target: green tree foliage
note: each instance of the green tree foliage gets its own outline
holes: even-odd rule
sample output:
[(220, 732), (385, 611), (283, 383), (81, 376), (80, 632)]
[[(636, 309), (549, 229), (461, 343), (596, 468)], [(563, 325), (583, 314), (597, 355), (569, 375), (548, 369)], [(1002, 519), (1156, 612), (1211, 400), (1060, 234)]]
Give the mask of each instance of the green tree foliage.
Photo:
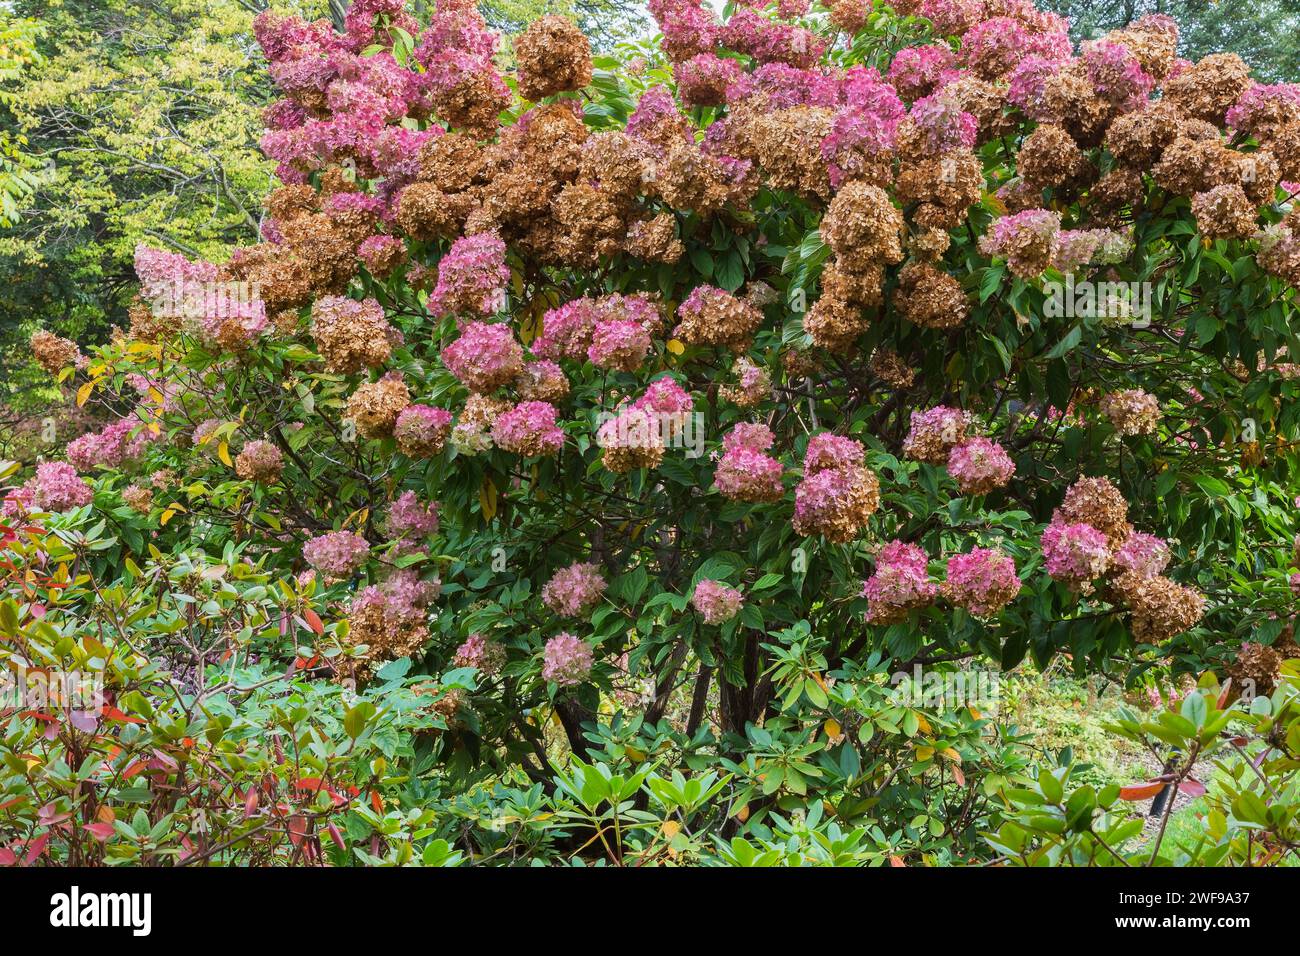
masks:
[(1254, 69), (1262, 82), (1290, 81), (1300, 74), (1300, 3), (1295, 0), (1261, 0), (1249, 3), (1239, 3), (1228, 0), (1045, 0), (1040, 6), (1071, 19), (1072, 34), (1076, 40), (1092, 39), (1148, 13), (1163, 13), (1174, 17), (1181, 26), (1179, 50), (1181, 56), (1193, 60), (1218, 52), (1236, 52)]

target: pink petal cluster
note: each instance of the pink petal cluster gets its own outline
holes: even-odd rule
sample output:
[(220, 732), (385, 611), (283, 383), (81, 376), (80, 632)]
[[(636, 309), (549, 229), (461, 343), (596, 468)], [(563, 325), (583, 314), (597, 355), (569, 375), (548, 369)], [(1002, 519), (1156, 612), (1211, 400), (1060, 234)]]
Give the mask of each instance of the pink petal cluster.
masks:
[(438, 503), (433, 501), (424, 503), (415, 492), (408, 490), (399, 495), (390, 506), (388, 514), (387, 527), (388, 532), (395, 537), (421, 539), (436, 534), (439, 526)]
[(1045, 529), (1041, 537), (1041, 544), (1046, 571), (1054, 578), (1075, 587), (1081, 586), (1103, 575), (1109, 567), (1111, 561), (1108, 538), (1104, 533), (1085, 523), (1065, 523), (1054, 520)]
[(504, 412), (494, 420), (491, 430), (492, 438), (496, 445), (505, 451), (526, 457), (551, 456), (558, 454), (564, 445), (564, 433), (557, 425), (558, 411), (550, 402), (534, 401), (525, 401)]
[(505, 650), (498, 644), (480, 634), (473, 633), (455, 650), (453, 658), (453, 667), (472, 667), (489, 676), (497, 674), (505, 661)]
[(445, 409), (414, 403), (407, 406), (399, 413), (394, 426), (394, 436), (402, 453), (415, 458), (429, 457), (441, 451), (450, 432), (452, 419), (451, 413)]
[(340, 579), (348, 577), (365, 563), (369, 553), (369, 544), (359, 535), (345, 531), (335, 531), (313, 537), (304, 545), (303, 556), (307, 563), (328, 576)]
[(956, 57), (945, 43), (932, 43), (924, 45), (904, 48), (895, 55), (889, 66), (887, 77), (902, 97), (908, 100), (917, 100), (934, 92), (943, 73), (955, 65)]
[(116, 468), (125, 462), (138, 457), (147, 443), (156, 436), (137, 418), (126, 418), (109, 424), (99, 431), (86, 433), (68, 444), (65, 451), (67, 459), (79, 472), (89, 472), (97, 467)]
[(693, 400), (689, 392), (682, 388), (673, 378), (665, 376), (650, 383), (641, 396), (632, 403), (632, 407), (663, 415), (676, 415), (688, 413), (693, 410)]
[(61, 512), (89, 504), (93, 497), (93, 488), (79, 476), (71, 464), (56, 461), (38, 463), (34, 476), (23, 485), (20, 504), (25, 506), (30, 503), (31, 508), (38, 511)]
[(963, 495), (981, 495), (1006, 485), (1014, 474), (1016, 465), (1001, 445), (981, 436), (977, 436), (953, 447), (948, 456), (947, 469)]
[(908, 117), (921, 135), (921, 141), (928, 155), (935, 156), (958, 150), (968, 150), (974, 146), (978, 130), (978, 124), (975, 116), (963, 110), (956, 98), (942, 90), (914, 102)]
[(774, 435), (765, 425), (751, 423), (739, 423), (723, 439), (724, 452), (717, 464), (714, 485), (723, 496), (731, 500), (755, 503), (778, 501), (784, 493), (782, 482), (783, 467), (779, 461), (764, 453), (774, 443)]
[(556, 614), (563, 617), (580, 617), (590, 612), (596, 606), (607, 587), (607, 583), (596, 563), (576, 562), (557, 571), (544, 586), (541, 593), (543, 604)]
[(578, 685), (584, 682), (590, 673), (594, 662), (592, 649), (588, 643), (567, 632), (561, 632), (547, 642), (543, 651), (543, 662), (542, 675), (544, 679), (561, 687)]
[(514, 380), (523, 367), (523, 351), (508, 325), (472, 322), (467, 324), (458, 339), (442, 349), (441, 358), (445, 366), (472, 392), (487, 393)]
[(996, 548), (975, 548), (969, 553), (953, 555), (948, 561), (946, 578), (941, 588), (943, 596), (955, 605), (963, 608), (976, 617), (991, 617), (999, 612), (1016, 597), (1021, 587), (1013, 559)]
[(742, 607), (743, 599), (741, 592), (720, 582), (705, 578), (697, 583), (691, 599), (692, 605), (701, 616), (706, 625), (719, 625), (735, 617)]
[(687, 60), (674, 65), (673, 71), (681, 101), (685, 106), (718, 106), (725, 102), (727, 88), (739, 78), (741, 71), (736, 60), (719, 57), (712, 53), (700, 53)]
[(876, 559), (876, 570), (863, 584), (862, 594), (868, 600), (867, 621), (874, 624), (892, 624), (904, 620), (912, 610), (927, 606), (933, 602), (938, 593), (938, 586), (930, 580), (927, 567), (928, 559), (923, 549), (916, 545), (894, 539), (882, 549)]
[(438, 281), (429, 298), (428, 308), (436, 314), (470, 314), (491, 315), (504, 307), (503, 294), (511, 274), (505, 260), (506, 245), (499, 237), (491, 233), (480, 233), (458, 238), (438, 263)]
[(1162, 573), (1169, 563), (1171, 556), (1168, 544), (1161, 538), (1141, 532), (1133, 532), (1125, 540), (1123, 544), (1113, 557), (1113, 562), (1115, 566), (1143, 577), (1153, 577)]

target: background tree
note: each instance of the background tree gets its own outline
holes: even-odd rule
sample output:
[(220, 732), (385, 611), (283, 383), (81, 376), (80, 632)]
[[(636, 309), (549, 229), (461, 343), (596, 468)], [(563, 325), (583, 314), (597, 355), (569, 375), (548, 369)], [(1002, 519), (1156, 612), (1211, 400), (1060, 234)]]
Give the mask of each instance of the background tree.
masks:
[(1276, 82), (1292, 79), (1300, 73), (1300, 2), (1296, 0), (1261, 0), (1249, 3), (1235, 3), (1224, 0), (1044, 0), (1041, 7), (1070, 18), (1072, 37), (1077, 41), (1095, 38), (1149, 13), (1163, 13), (1174, 17), (1181, 24), (1179, 55), (1195, 61), (1210, 53), (1236, 52), (1252, 67), (1262, 82)]

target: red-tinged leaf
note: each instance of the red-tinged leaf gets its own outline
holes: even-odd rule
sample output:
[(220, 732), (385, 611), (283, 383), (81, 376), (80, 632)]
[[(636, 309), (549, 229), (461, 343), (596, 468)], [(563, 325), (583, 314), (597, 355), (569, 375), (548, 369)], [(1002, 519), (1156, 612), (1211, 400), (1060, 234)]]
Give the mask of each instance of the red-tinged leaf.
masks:
[(112, 823), (103, 822), (85, 825), (83, 829), (91, 834), (97, 841), (104, 842), (115, 833), (115, 827)]
[(1217, 701), (1217, 707), (1220, 711), (1227, 708), (1229, 702), (1232, 685), (1232, 679), (1228, 678), (1224, 683)]
[(147, 762), (143, 760), (137, 760), (123, 773), (123, 780), (129, 780), (143, 771), (147, 768)]
[(302, 613), (302, 616), (309, 628), (319, 636), (324, 634), (324, 626), (322, 621), (315, 611), (310, 608), (305, 608)]
[(900, 868), (905, 868), (907, 865), (901, 856), (895, 855), (891, 855), (889, 859), (891, 867)]
[(33, 617), (39, 619), (44, 617), (47, 609), (43, 604), (32, 604), (27, 608)]
[(296, 789), (312, 792), (320, 792), (323, 788), (323, 782), (321, 778), (317, 777), (310, 777), (306, 778), (299, 778), (294, 785)]
[(144, 719), (127, 714), (116, 707), (106, 706), (103, 710), (104, 717), (110, 720), (125, 723), (140, 725), (148, 723)]
[(333, 841), (340, 850), (346, 850), (346, 844), (337, 826), (332, 822), (326, 827), (329, 835)]
[(296, 847), (301, 843), (307, 832), (307, 823), (305, 818), (299, 815), (295, 815), (289, 819), (287, 827), (290, 839), (294, 846)]
[(1189, 777), (1178, 784), (1178, 789), (1189, 796), (1194, 798), (1202, 796), (1207, 792), (1206, 786), (1198, 780)]
[(29, 797), (23, 796), (19, 796), (6, 801), (0, 804), (0, 811), (7, 809), (10, 807), (27, 801)]
[(16, 854), (10, 849), (6, 848), (0, 848), (0, 867), (12, 867), (17, 861)]
[(1128, 801), (1134, 801), (1150, 799), (1154, 797), (1164, 789), (1165, 784), (1160, 782), (1150, 782), (1121, 788), (1120, 799)]
[(1244, 736), (1239, 735), (1231, 738), (1230, 742), (1235, 746), (1240, 747), (1244, 747), (1248, 742), (1248, 738)]
[(39, 858), (43, 855), (46, 847), (52, 836), (51, 831), (46, 833), (32, 841), (28, 846), (26, 854), (24, 858), (24, 865), (30, 866)]
[(248, 793), (245, 799), (244, 810), (244, 815), (245, 819), (250, 818), (257, 809), (259, 798), (259, 793), (255, 787), (250, 786)]
[(68, 819), (71, 815), (71, 811), (60, 813), (55, 802), (50, 802), (43, 806), (38, 811), (38, 822), (45, 826), (49, 826), (61, 821)]
[(49, 722), (57, 723), (58, 719), (56, 716), (38, 711), (26, 711), (18, 715), (22, 718), (29, 718)]
[(960, 768), (954, 766), (952, 769), (954, 779), (958, 786), (963, 787), (966, 785), (966, 780)]
[(384, 810), (382, 801), (377, 791), (371, 789), (370, 794), (371, 804), (376, 813), (383, 814)]

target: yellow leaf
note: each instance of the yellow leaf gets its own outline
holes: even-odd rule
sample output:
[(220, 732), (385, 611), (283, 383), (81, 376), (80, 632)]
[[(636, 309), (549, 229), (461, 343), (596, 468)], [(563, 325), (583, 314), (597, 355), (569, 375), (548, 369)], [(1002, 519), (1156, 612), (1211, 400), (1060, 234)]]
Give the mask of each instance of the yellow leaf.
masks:
[(83, 406), (90, 396), (96, 384), (97, 380), (91, 380), (79, 387), (76, 396), (76, 403), (78, 407)]
[(974, 719), (978, 720), (982, 719), (982, 715), (976, 708), (972, 706), (968, 706), (968, 710)]
[(933, 747), (926, 746), (916, 748), (915, 752), (918, 762), (923, 762), (929, 760), (933, 757), (935, 751)]
[(666, 346), (668, 351), (675, 355), (680, 355), (684, 353), (685, 349), (684, 343), (675, 338), (668, 340)]
[(941, 751), (941, 755), (953, 762), (959, 764), (961, 763), (961, 758), (959, 753), (952, 747), (948, 747)]
[(491, 521), (497, 513), (498, 495), (497, 488), (491, 479), (485, 476), (479, 492), (479, 499), (483, 514), (486, 520)]
[(228, 442), (222, 441), (219, 446), (218, 451), (218, 456), (223, 463), (229, 467), (233, 467), (233, 463), (230, 455)]
[(682, 827), (680, 822), (675, 820), (665, 820), (661, 826), (661, 830), (666, 838), (670, 840), (676, 836), (681, 831)]
[(919, 713), (916, 713), (918, 728), (921, 732), (928, 734), (932, 734), (932, 728), (925, 716)]
[(832, 718), (825, 721), (823, 728), (828, 738), (835, 739), (842, 736), (842, 729), (840, 724)]
[(174, 508), (169, 507), (160, 515), (160, 525), (165, 526), (177, 512)]

